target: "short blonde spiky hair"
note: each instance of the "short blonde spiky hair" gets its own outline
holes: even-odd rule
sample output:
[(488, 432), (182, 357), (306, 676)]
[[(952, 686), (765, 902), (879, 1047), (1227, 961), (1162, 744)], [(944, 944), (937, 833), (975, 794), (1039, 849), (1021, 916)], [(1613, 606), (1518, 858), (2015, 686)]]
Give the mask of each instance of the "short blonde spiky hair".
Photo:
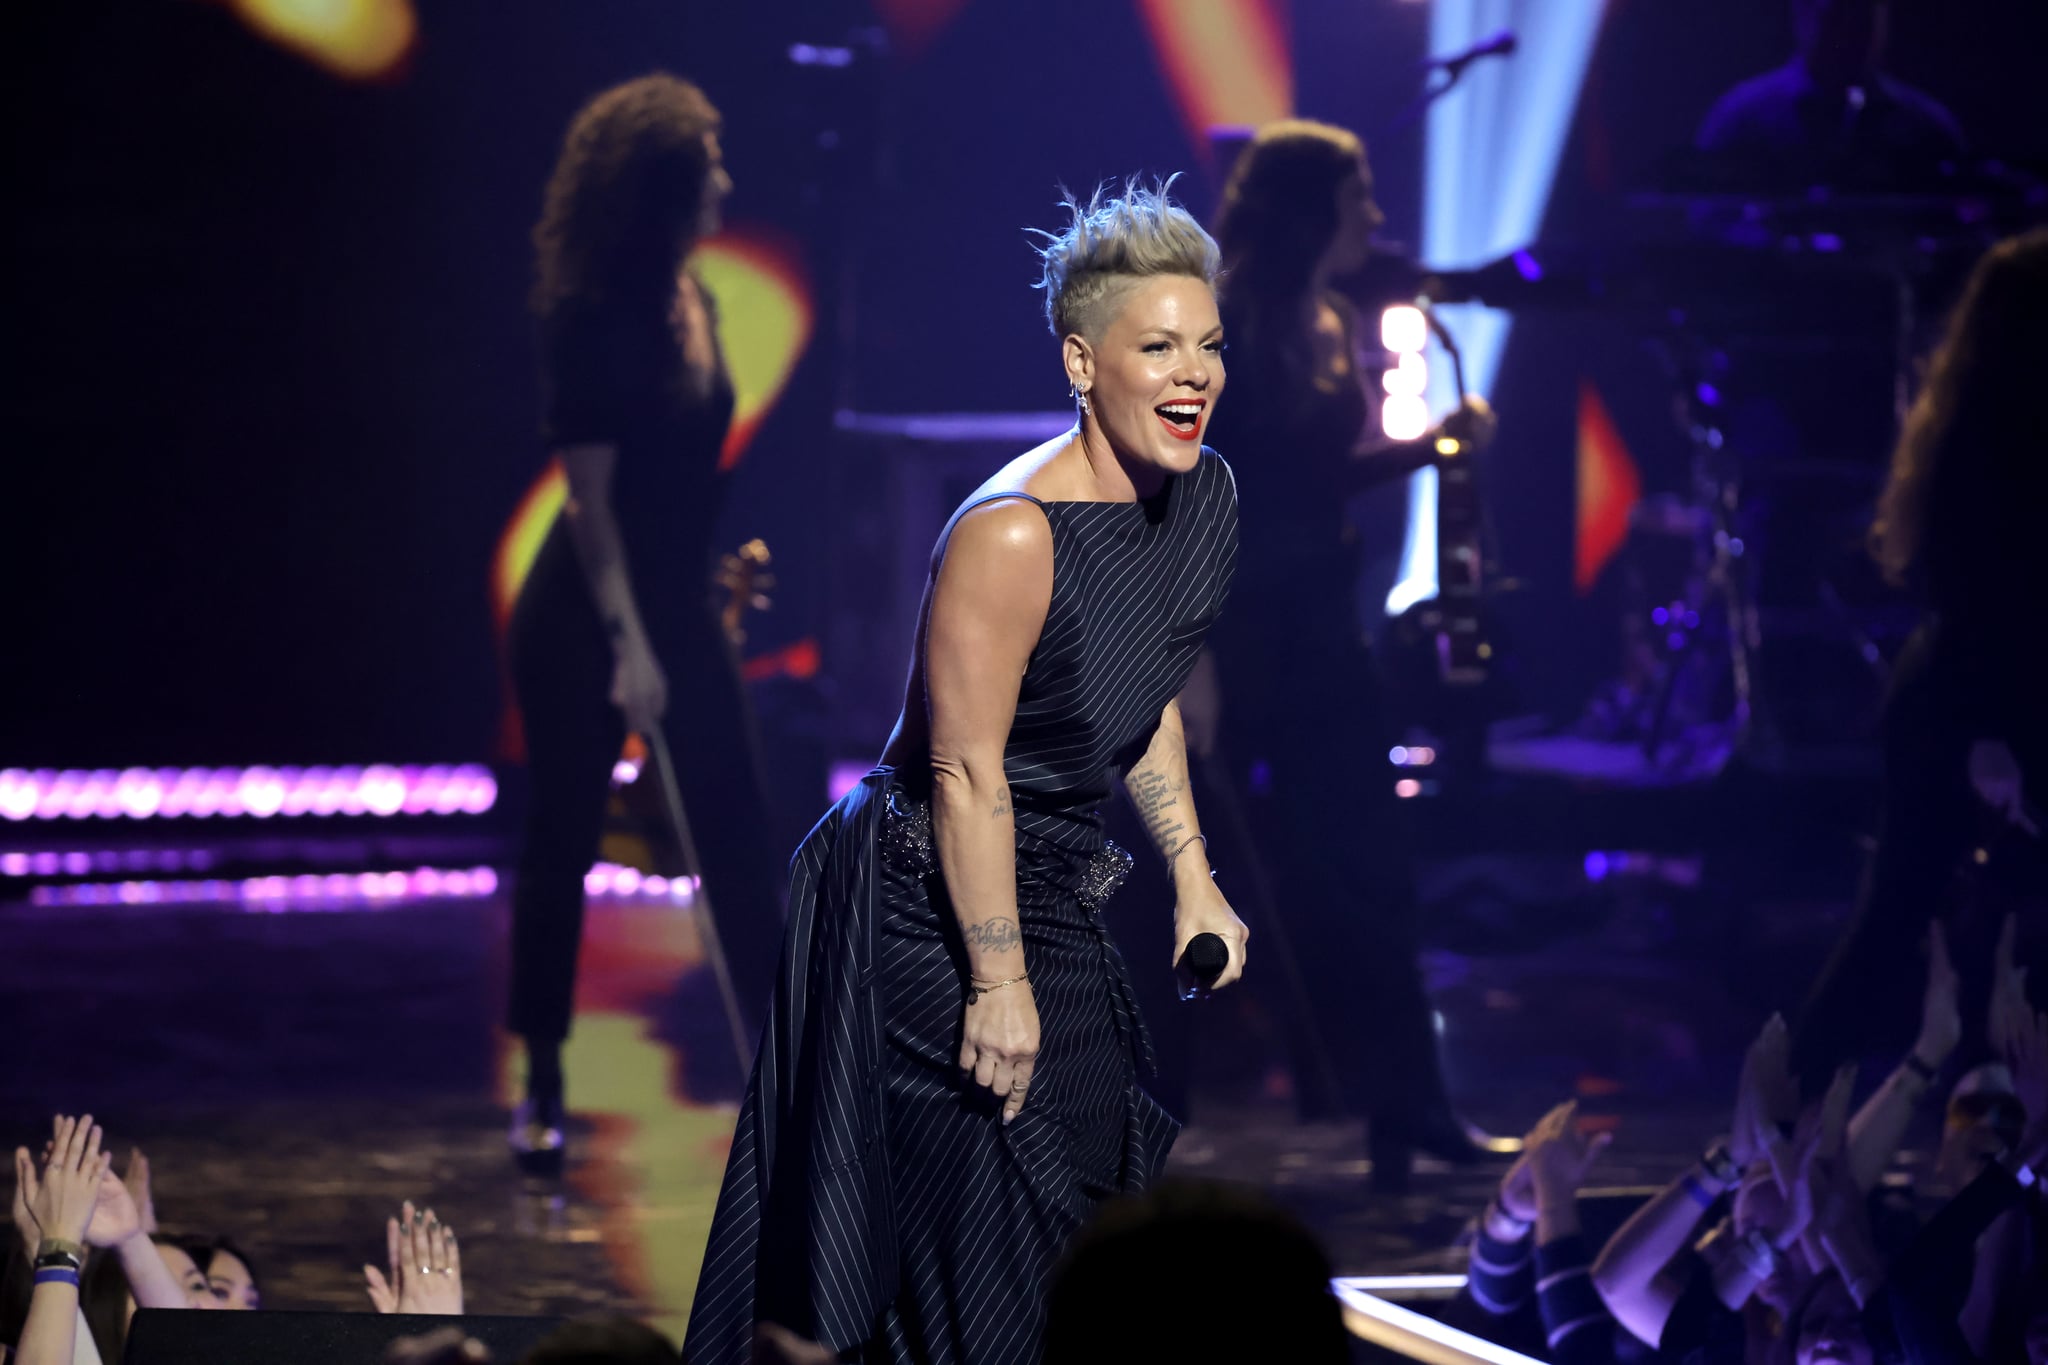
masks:
[(1120, 195), (1109, 194), (1107, 186), (1098, 186), (1085, 205), (1063, 190), (1062, 205), (1069, 213), (1069, 225), (1058, 234), (1038, 232), (1045, 240), (1038, 252), (1044, 266), (1041, 281), (1048, 321), (1055, 337), (1099, 335), (1123, 286), (1139, 279), (1167, 275), (1187, 276), (1215, 286), (1220, 269), (1220, 248), (1192, 215), (1168, 196), (1177, 174), (1146, 188), (1135, 175), (1125, 181)]

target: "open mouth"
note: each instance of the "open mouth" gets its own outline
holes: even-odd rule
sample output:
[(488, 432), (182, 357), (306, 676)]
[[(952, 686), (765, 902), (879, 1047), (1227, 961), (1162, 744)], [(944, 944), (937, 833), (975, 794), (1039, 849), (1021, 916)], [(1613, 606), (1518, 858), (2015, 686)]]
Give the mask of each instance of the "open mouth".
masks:
[(1206, 405), (1206, 400), (1178, 400), (1156, 406), (1155, 411), (1170, 434), (1179, 440), (1192, 441), (1199, 436), (1201, 417)]

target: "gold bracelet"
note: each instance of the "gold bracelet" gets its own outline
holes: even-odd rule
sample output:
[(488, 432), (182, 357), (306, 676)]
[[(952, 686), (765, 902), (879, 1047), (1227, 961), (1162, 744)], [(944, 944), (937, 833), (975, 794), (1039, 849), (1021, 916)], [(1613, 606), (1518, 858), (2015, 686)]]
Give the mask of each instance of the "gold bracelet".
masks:
[(1027, 974), (988, 984), (979, 983), (970, 978), (967, 989), (968, 993), (967, 1005), (971, 1006), (983, 996), (991, 992), (1011, 985), (1027, 983), (1029, 979)]
[(1170, 876), (1174, 866), (1178, 859), (1192, 844), (1199, 842), (1203, 845), (1206, 854), (1208, 841), (1205, 835), (1199, 833), (1190, 836), (1167, 857), (1165, 867), (1167, 872)]

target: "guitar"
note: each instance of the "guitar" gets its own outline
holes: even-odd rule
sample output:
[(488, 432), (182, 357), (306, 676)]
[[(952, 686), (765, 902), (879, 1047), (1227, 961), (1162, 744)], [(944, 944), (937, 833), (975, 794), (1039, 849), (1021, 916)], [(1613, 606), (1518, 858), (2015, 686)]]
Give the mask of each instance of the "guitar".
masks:
[[(1486, 520), (1475, 462), (1478, 442), (1439, 428), (1435, 446), (1438, 481), (1436, 505), (1437, 597), (1420, 605), (1420, 626), (1433, 637), (1439, 678), (1448, 686), (1476, 687), (1490, 678), (1495, 650), (1489, 635), (1485, 600), (1490, 589)], [(1431, 330), (1451, 360), (1456, 392), (1466, 394), (1461, 355), (1453, 337), (1429, 307), (1421, 308)]]
[(723, 556), (714, 578), (714, 585), (726, 594), (719, 613), (722, 627), (736, 649), (741, 648), (746, 641), (745, 620), (748, 611), (766, 611), (772, 609), (772, 600), (767, 592), (775, 586), (771, 553), (765, 541), (757, 537), (744, 543), (733, 553)]

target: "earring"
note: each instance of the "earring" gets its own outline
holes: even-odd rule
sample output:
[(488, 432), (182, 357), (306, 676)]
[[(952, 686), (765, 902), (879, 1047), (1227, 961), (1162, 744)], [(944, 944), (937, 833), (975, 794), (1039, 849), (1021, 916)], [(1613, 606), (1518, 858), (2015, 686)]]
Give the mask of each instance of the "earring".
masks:
[(1090, 412), (1090, 404), (1088, 391), (1074, 384), (1070, 384), (1070, 396), (1077, 404), (1080, 411), (1084, 414)]

